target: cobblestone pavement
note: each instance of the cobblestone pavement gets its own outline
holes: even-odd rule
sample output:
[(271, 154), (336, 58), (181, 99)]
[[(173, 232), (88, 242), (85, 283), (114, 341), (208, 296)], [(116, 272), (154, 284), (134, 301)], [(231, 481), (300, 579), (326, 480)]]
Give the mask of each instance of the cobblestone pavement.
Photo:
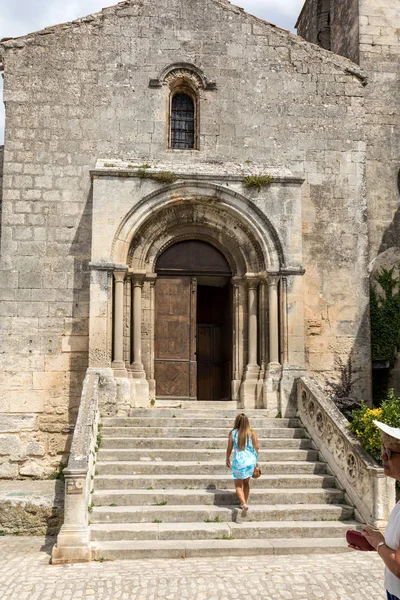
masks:
[(60, 566), (49, 566), (49, 555), (52, 543), (45, 543), (43, 538), (2, 537), (0, 541), (0, 599), (15, 600), (159, 600), (245, 600), (249, 599), (266, 600), (383, 600), (383, 563), (375, 553), (352, 553), (337, 555), (230, 558), (207, 559), (122, 561)]

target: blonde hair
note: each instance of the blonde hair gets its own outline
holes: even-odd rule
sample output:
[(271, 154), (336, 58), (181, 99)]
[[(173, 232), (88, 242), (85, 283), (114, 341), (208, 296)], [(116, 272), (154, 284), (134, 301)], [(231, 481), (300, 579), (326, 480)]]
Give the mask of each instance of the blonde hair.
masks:
[(239, 413), (236, 417), (234, 422), (233, 429), (238, 431), (238, 446), (239, 450), (244, 450), (250, 436), (253, 436), (253, 430), (251, 429), (248, 417), (243, 413)]
[(400, 440), (389, 435), (389, 434), (382, 432), (381, 433), (381, 439), (383, 444), (392, 444), (396, 446), (396, 448), (400, 450)]

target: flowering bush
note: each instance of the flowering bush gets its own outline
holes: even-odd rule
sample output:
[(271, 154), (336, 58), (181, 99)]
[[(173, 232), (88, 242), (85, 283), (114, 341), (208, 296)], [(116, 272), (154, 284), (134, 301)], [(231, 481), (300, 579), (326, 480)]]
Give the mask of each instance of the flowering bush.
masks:
[(366, 451), (376, 460), (380, 463), (381, 447), (381, 439), (380, 430), (373, 424), (373, 420), (377, 420), (394, 427), (400, 427), (400, 398), (396, 397), (393, 389), (390, 389), (385, 400), (384, 400), (379, 408), (369, 408), (363, 402), (359, 409), (355, 410), (352, 414), (353, 420), (350, 426), (351, 431), (359, 438)]

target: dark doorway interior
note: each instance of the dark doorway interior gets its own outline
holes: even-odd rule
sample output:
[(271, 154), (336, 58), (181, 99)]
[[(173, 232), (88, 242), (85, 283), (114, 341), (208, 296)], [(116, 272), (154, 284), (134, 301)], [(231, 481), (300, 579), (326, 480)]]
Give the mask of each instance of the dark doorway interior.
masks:
[(229, 283), (222, 287), (215, 287), (208, 285), (199, 285), (197, 296), (197, 396), (198, 400), (226, 400), (230, 399), (232, 336), (231, 309), (230, 311), (231, 301), (231, 287)]

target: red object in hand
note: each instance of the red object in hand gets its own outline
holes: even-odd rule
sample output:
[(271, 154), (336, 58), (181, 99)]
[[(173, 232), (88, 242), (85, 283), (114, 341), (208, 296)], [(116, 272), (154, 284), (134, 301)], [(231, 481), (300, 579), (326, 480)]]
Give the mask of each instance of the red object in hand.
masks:
[(362, 550), (367, 551), (374, 551), (375, 549), (368, 541), (363, 534), (355, 530), (348, 530), (346, 533), (346, 540), (349, 545), (356, 546)]

